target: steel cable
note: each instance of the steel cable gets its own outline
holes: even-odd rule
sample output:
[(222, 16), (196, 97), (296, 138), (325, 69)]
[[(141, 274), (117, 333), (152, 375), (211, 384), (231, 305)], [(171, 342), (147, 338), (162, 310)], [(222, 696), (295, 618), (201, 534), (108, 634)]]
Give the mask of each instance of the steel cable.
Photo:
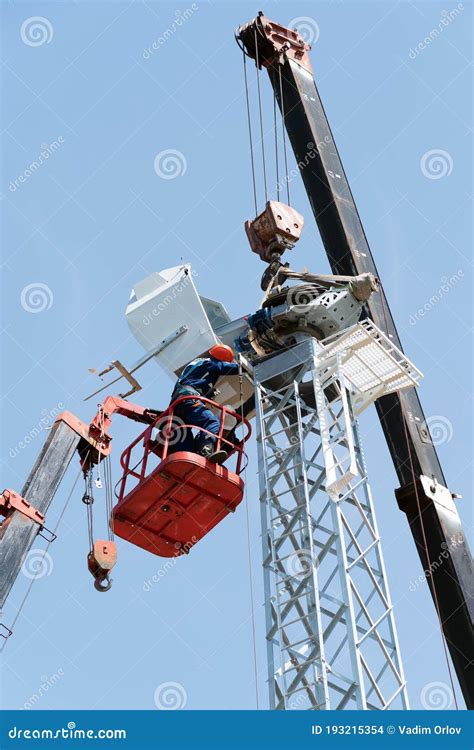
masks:
[(251, 166), (254, 198), (255, 212), (256, 217), (258, 213), (257, 198), (254, 155), (250, 108), (246, 61), (246, 56), (244, 48), (243, 50), (243, 59), (244, 75), (246, 99), (247, 112), (248, 126), (251, 161)]
[[(250, 598), (253, 647), (254, 675), (255, 683), (256, 710), (259, 710), (258, 675), (257, 650), (256, 644), (255, 609), (253, 591), (253, 582), (251, 552), (250, 529), (250, 521), (248, 505), (247, 486), (247, 463), (244, 468), (244, 501), (246, 512), (247, 546), (248, 558)], [(239, 359), (239, 378), (240, 400), (241, 424), (244, 425), (244, 405), (243, 382), (243, 374), (241, 361)]]
[(259, 65), (259, 59), (257, 37), (257, 32), (255, 29), (255, 42), (256, 64), (256, 68), (257, 86), (258, 94), (259, 114), (260, 132), (262, 151), (262, 159), (263, 173), (265, 197), (265, 201), (268, 201), (267, 181), (266, 168), (265, 147), (264, 140), (263, 121), (262, 104), (260, 84)]
[[(26, 603), (34, 583), (38, 579), (35, 575), (30, 582), (27, 589), (9, 629), (13, 631), (16, 623)], [(71, 490), (66, 500), (60, 515), (53, 530), (53, 535), (55, 535), (61, 521), (72, 497), (81, 473), (81, 468), (77, 475)], [(38, 570), (41, 570), (44, 561), (49, 548), (54, 538), (48, 541), (44, 550)], [(1, 654), (7, 645), (8, 637), (0, 649)]]

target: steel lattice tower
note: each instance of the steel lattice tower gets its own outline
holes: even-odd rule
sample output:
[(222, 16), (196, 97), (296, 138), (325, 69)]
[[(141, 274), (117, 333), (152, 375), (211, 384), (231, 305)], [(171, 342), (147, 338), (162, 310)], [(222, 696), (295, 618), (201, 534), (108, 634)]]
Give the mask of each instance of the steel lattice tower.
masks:
[(270, 708), (315, 710), (353, 708), (366, 709), (408, 708), (408, 699), (377, 523), (355, 416), (383, 392), (413, 385), (417, 376), (413, 367), (371, 323), (355, 325), (345, 337), (326, 349), (311, 338), (255, 366), (255, 372), (265, 602), (270, 698)]

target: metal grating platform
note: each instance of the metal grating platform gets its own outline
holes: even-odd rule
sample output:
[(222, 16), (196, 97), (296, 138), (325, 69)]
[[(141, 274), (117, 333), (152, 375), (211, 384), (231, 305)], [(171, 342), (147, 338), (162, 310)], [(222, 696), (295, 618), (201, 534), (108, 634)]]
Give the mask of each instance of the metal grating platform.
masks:
[(416, 386), (424, 375), (413, 364), (371, 320), (364, 320), (340, 333), (334, 335), (319, 342), (324, 351), (319, 354), (318, 360), (321, 365), (327, 359), (330, 371), (336, 359), (340, 359), (340, 364), (343, 375), (355, 393), (361, 394), (354, 402), (355, 412), (359, 413), (377, 398), (386, 394)]

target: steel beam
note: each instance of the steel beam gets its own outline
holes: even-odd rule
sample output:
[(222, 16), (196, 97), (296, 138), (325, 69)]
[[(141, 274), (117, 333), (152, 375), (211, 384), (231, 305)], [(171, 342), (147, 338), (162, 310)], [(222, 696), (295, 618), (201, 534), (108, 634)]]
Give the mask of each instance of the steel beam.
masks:
[[(23, 498), (45, 515), (81, 439), (80, 435), (71, 428), (65, 421), (56, 421), (53, 426), (21, 492)], [(5, 520), (0, 529), (0, 610), (4, 605), (6, 600), (40, 528), (37, 523), (16, 509), (11, 516)]]

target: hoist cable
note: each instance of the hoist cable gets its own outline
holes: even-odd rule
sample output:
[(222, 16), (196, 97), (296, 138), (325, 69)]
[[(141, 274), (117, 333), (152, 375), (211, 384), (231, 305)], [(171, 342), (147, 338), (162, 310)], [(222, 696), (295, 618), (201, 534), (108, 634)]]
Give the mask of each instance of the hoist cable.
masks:
[(259, 106), (259, 115), (260, 131), (262, 151), (262, 159), (263, 173), (265, 197), (265, 201), (268, 201), (267, 179), (266, 172), (266, 165), (265, 150), (263, 126), (263, 120), (262, 105), (260, 84), (259, 65), (259, 59), (257, 37), (257, 31), (255, 30), (256, 77), (257, 77), (258, 102)]
[(285, 170), (285, 175), (287, 187), (287, 201), (289, 206), (291, 205), (290, 198), (288, 164), (287, 151), (286, 138), (285, 115), (285, 111), (284, 102), (282, 81), (281, 66), (279, 66), (279, 85), (281, 105), (282, 123), (283, 145), (284, 158)]
[(277, 118), (277, 114), (276, 110), (277, 106), (276, 94), (274, 94), (273, 101), (273, 112), (274, 128), (275, 150), (276, 179), (276, 185), (277, 199), (279, 202), (280, 188), (281, 188), (279, 180), (279, 169), (278, 146), (278, 135)]
[(92, 553), (94, 544), (93, 525), (93, 510), (92, 508), (94, 501), (92, 488), (93, 474), (92, 468), (87, 470), (84, 476), (84, 497), (88, 499), (86, 503), (87, 517), (88, 537), (90, 550)]
[[(110, 455), (103, 457), (104, 467), (105, 506), (106, 514), (107, 537), (109, 541), (114, 541), (114, 528), (112, 516), (113, 504), (112, 472)], [(100, 435), (102, 439), (105, 435), (104, 420), (104, 414), (101, 405), (97, 405), (99, 406)], [(100, 485), (100, 457), (97, 467), (97, 476)], [(90, 511), (90, 533), (92, 533), (92, 508)], [(92, 476), (90, 480), (92, 488)], [(92, 540), (91, 552), (93, 547), (93, 542)], [(88, 507), (88, 517), (89, 515), (89, 505)]]
[(107, 519), (108, 537), (110, 541), (114, 541), (115, 534), (113, 517), (112, 513), (113, 509), (113, 505), (112, 472), (110, 456), (105, 457), (105, 470), (106, 492), (106, 509)]
[(276, 93), (274, 89), (275, 68), (270, 68), (270, 73), (272, 81), (273, 95), (273, 130), (275, 137), (275, 163), (276, 179), (277, 197), (277, 201), (281, 200), (280, 199), (280, 190), (281, 190), (279, 169), (278, 150), (278, 133), (277, 108), (277, 100)]
[(256, 187), (255, 166), (253, 144), (253, 140), (251, 122), (250, 106), (248, 84), (246, 62), (246, 54), (244, 49), (243, 52), (243, 59), (244, 75), (246, 99), (247, 112), (248, 126), (251, 161), (251, 166), (254, 198), (255, 212), (255, 216), (258, 216), (257, 195)]
[[(66, 500), (53, 530), (53, 538), (47, 542), (45, 549), (44, 547), (43, 555), (37, 570), (41, 570), (47, 553), (50, 546), (55, 537), (56, 532), (72, 497), (82, 470), (80, 469), (77, 475), (71, 490)], [(9, 629), (13, 631), (16, 623), (21, 613), (33, 586), (38, 576), (34, 576), (31, 580), (26, 591)], [(0, 649), (0, 653), (3, 652), (8, 640), (6, 638), (4, 643)]]
[[(248, 558), (251, 617), (253, 646), (254, 677), (255, 685), (256, 710), (259, 710), (258, 672), (257, 651), (256, 643), (255, 610), (253, 590), (253, 583), (250, 534), (250, 522), (247, 491), (247, 464), (245, 464), (244, 471), (244, 501), (246, 512), (247, 546)], [(242, 365), (239, 360), (239, 379), (240, 399), (241, 427), (244, 423), (244, 407), (243, 378)]]

